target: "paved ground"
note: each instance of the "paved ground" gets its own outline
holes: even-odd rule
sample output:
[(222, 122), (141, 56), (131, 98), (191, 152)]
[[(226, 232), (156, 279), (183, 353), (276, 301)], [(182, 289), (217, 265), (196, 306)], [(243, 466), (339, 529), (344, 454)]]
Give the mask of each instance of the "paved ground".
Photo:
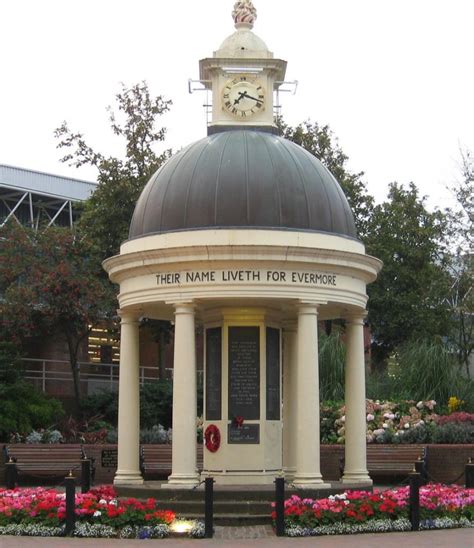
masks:
[[(255, 546), (259, 548), (274, 548), (275, 546), (295, 548), (306, 547), (329, 548), (409, 548), (413, 547), (428, 548), (474, 548), (474, 529), (465, 529), (430, 531), (411, 533), (364, 534), (358, 535), (318, 537), (298, 539), (282, 538), (275, 537), (269, 526), (255, 526), (253, 527), (217, 527), (215, 538), (199, 540), (190, 539), (140, 540), (43, 538), (37, 537), (0, 537), (0, 548), (64, 548), (96, 547), (101, 548), (133, 548), (139, 545), (143, 546), (184, 547), (190, 548), (207, 546), (246, 547)], [(241, 537), (246, 534), (246, 538)]]

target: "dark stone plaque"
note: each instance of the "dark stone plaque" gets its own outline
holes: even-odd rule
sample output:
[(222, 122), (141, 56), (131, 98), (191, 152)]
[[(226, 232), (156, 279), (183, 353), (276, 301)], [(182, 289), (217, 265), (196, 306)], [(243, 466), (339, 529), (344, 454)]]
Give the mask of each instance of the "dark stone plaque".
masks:
[(267, 327), (266, 330), (266, 420), (280, 420), (280, 333), (279, 329)]
[(259, 327), (248, 326), (250, 327), (229, 327), (228, 336), (228, 403), (229, 419), (239, 416), (246, 420), (256, 420), (260, 418), (260, 356)]
[(222, 369), (221, 365), (222, 359), (222, 330), (219, 326), (215, 328), (210, 328), (206, 330), (206, 394), (205, 398), (206, 404), (206, 420), (221, 420), (222, 395), (221, 390)]
[(259, 424), (244, 424), (240, 427), (229, 425), (228, 428), (228, 444), (260, 444), (259, 435)]
[(117, 449), (103, 449), (101, 452), (101, 464), (102, 468), (117, 469), (117, 463), (118, 453)]

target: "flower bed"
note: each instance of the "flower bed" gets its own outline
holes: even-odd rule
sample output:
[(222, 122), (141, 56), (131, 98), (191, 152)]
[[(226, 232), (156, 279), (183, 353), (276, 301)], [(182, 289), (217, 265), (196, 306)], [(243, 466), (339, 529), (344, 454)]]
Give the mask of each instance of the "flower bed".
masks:
[[(399, 531), (407, 531), (411, 529), (408, 513), (409, 497), (409, 487), (378, 492), (350, 491), (319, 500), (305, 499), (295, 496), (285, 501), (285, 531), (288, 536), (307, 536), (372, 532)], [(432, 529), (474, 526), (474, 489), (466, 489), (456, 486), (447, 486), (439, 484), (430, 484), (420, 488), (420, 529)], [(274, 511), (271, 516), (275, 519), (276, 515)]]
[[(133, 498), (119, 499), (112, 487), (104, 486), (90, 491), (85, 494), (76, 494), (76, 526), (73, 535), (81, 537), (156, 538), (163, 538), (169, 535), (170, 526), (176, 518), (174, 512), (158, 508), (155, 500), (150, 498), (145, 503)], [(60, 536), (64, 534), (66, 511), (65, 494), (53, 489), (32, 488), (10, 490), (0, 489), (0, 534), (13, 535)], [(196, 523), (190, 533), (195, 536), (199, 536), (200, 527)]]
[[(438, 415), (435, 411), (437, 404), (434, 400), (418, 401), (407, 400), (395, 402), (366, 399), (366, 437), (367, 443), (423, 443), (447, 444), (471, 443), (474, 439), (474, 414), (463, 412), (453, 412), (448, 415)], [(345, 444), (345, 407), (334, 403), (322, 403), (321, 408), (321, 443), (326, 444)]]

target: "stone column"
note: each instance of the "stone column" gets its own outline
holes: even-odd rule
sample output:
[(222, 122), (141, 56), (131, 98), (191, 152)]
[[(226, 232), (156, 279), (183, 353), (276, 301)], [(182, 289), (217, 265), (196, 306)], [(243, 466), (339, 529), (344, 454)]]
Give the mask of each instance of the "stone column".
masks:
[(296, 389), (296, 399), (293, 403), (296, 407), (296, 471), (293, 483), (301, 488), (311, 488), (324, 485), (320, 471), (320, 427), (319, 394), (318, 338), (318, 309), (316, 304), (300, 304), (298, 311), (297, 356)]
[(138, 316), (136, 312), (125, 311), (118, 311), (121, 318), (120, 358), (119, 377), (118, 435), (118, 465), (114, 480), (114, 485), (142, 484), (143, 480), (140, 470), (139, 459), (140, 411), (139, 378), (139, 343)]
[(175, 304), (174, 370), (173, 375), (173, 407), (172, 426), (173, 430), (172, 453), (172, 472), (168, 479), (168, 485), (175, 487), (180, 486), (187, 487), (196, 485), (199, 480), (197, 469), (196, 444), (196, 427), (197, 405), (195, 327), (194, 305), (190, 303)]
[(296, 322), (289, 322), (284, 326), (283, 333), (283, 466), (286, 478), (292, 478), (296, 469), (296, 433), (297, 429), (296, 420), (296, 400), (297, 402), (296, 389), (297, 355), (297, 335)]
[(346, 349), (345, 382), (345, 467), (342, 482), (349, 483), (372, 483), (367, 471), (366, 452), (366, 412), (365, 379), (364, 344), (363, 321), (364, 313), (358, 315), (348, 316), (346, 323)]

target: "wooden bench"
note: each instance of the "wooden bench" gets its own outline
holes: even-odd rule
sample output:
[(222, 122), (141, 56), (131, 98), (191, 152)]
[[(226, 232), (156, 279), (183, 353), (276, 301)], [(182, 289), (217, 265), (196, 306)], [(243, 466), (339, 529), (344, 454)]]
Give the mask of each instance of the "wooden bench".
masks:
[(87, 457), (81, 444), (70, 445), (50, 444), (11, 444), (6, 446), (4, 452), (5, 462), (14, 461), (18, 475), (44, 478), (51, 477), (65, 477), (71, 470), (78, 478), (81, 474), (81, 461)]
[[(140, 451), (140, 465), (141, 471), (144, 477), (153, 475), (158, 476), (167, 476), (171, 473), (172, 463), (172, 448), (171, 444), (161, 444), (159, 445), (142, 445)], [(197, 444), (197, 464), (198, 470), (202, 470), (203, 464), (203, 444)]]
[[(413, 471), (415, 462), (421, 460), (426, 468), (428, 455), (426, 446), (414, 444), (367, 444), (367, 467), (368, 471), (371, 476), (406, 476)], [(342, 476), (344, 465), (344, 457), (341, 460), (341, 474)]]

